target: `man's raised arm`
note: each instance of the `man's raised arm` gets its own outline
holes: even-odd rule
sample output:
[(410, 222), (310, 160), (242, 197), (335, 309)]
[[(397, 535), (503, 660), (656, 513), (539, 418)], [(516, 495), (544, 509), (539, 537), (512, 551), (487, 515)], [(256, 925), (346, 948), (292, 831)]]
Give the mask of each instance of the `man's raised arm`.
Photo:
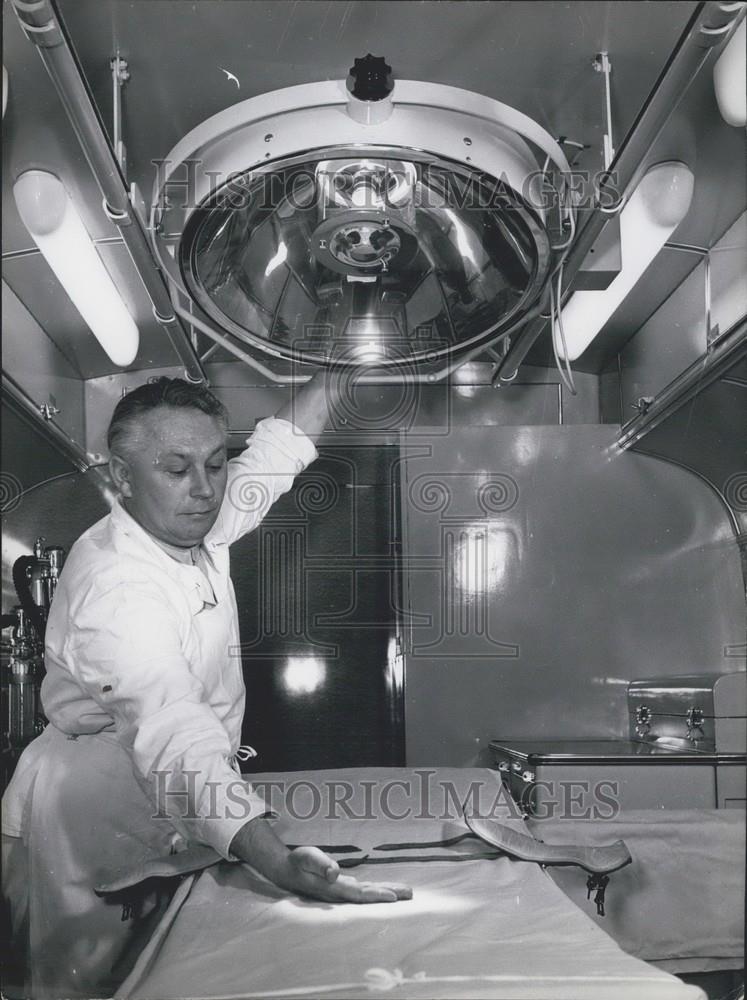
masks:
[(321, 368), (311, 380), (295, 391), (292, 399), (275, 414), (276, 418), (288, 421), (315, 443), (327, 425), (334, 411), (339, 404), (340, 393), (339, 378), (334, 371), (330, 372)]

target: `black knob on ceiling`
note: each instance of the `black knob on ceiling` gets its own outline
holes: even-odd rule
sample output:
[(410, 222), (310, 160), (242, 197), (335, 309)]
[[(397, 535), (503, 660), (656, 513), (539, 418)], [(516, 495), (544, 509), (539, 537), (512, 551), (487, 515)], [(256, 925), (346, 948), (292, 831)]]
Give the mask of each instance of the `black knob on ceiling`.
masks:
[(392, 68), (388, 65), (383, 57), (377, 57), (369, 54), (362, 58), (356, 58), (350, 70), (347, 85), (348, 89), (356, 99), (367, 101), (378, 101), (387, 97), (393, 90)]

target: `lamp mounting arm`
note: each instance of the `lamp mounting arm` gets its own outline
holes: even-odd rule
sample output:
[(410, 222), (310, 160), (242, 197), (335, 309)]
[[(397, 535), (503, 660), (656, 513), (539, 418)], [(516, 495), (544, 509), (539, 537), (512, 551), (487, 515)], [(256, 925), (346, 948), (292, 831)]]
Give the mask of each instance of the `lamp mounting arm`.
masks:
[(130, 74), (127, 61), (118, 54), (110, 60), (112, 80), (112, 104), (113, 108), (112, 127), (112, 132), (114, 151), (123, 175), (126, 179), (127, 173), (127, 155), (126, 148), (123, 138), (122, 113), (122, 93), (125, 83), (130, 79)]
[(615, 153), (613, 142), (611, 100), (611, 77), (612, 67), (607, 50), (597, 54), (592, 63), (592, 67), (595, 72), (604, 74), (606, 130), (603, 139), (603, 154), (605, 171), (609, 170), (610, 165), (614, 159)]

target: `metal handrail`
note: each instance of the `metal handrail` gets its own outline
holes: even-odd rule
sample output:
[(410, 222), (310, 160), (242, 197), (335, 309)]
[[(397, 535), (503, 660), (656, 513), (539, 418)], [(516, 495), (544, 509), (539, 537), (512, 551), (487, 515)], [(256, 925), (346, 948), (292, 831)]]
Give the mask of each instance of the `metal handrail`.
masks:
[(743, 318), (710, 349), (669, 384), (655, 397), (645, 410), (623, 426), (616, 444), (622, 449), (627, 449), (635, 445), (646, 434), (656, 427), (709, 385), (724, 375), (734, 363), (747, 354), (747, 318)]

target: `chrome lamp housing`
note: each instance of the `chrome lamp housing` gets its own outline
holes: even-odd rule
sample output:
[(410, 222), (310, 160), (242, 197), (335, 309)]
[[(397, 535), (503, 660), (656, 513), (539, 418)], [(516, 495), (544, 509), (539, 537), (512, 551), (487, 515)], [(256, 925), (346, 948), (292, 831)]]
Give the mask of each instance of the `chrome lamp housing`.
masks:
[(153, 194), (151, 226), (156, 254), (169, 283), (175, 309), (197, 329), (278, 382), (299, 364), (367, 366), (394, 373), (427, 371), (435, 379), (498, 342), (535, 313), (556, 261), (547, 219), (558, 209), (547, 196), (547, 166), (564, 181), (570, 169), (561, 148), (538, 124), (508, 106), (465, 90), (413, 81), (398, 81), (392, 91), (372, 101), (355, 97), (342, 80), (278, 90), (234, 105), (192, 130), (159, 165)]

